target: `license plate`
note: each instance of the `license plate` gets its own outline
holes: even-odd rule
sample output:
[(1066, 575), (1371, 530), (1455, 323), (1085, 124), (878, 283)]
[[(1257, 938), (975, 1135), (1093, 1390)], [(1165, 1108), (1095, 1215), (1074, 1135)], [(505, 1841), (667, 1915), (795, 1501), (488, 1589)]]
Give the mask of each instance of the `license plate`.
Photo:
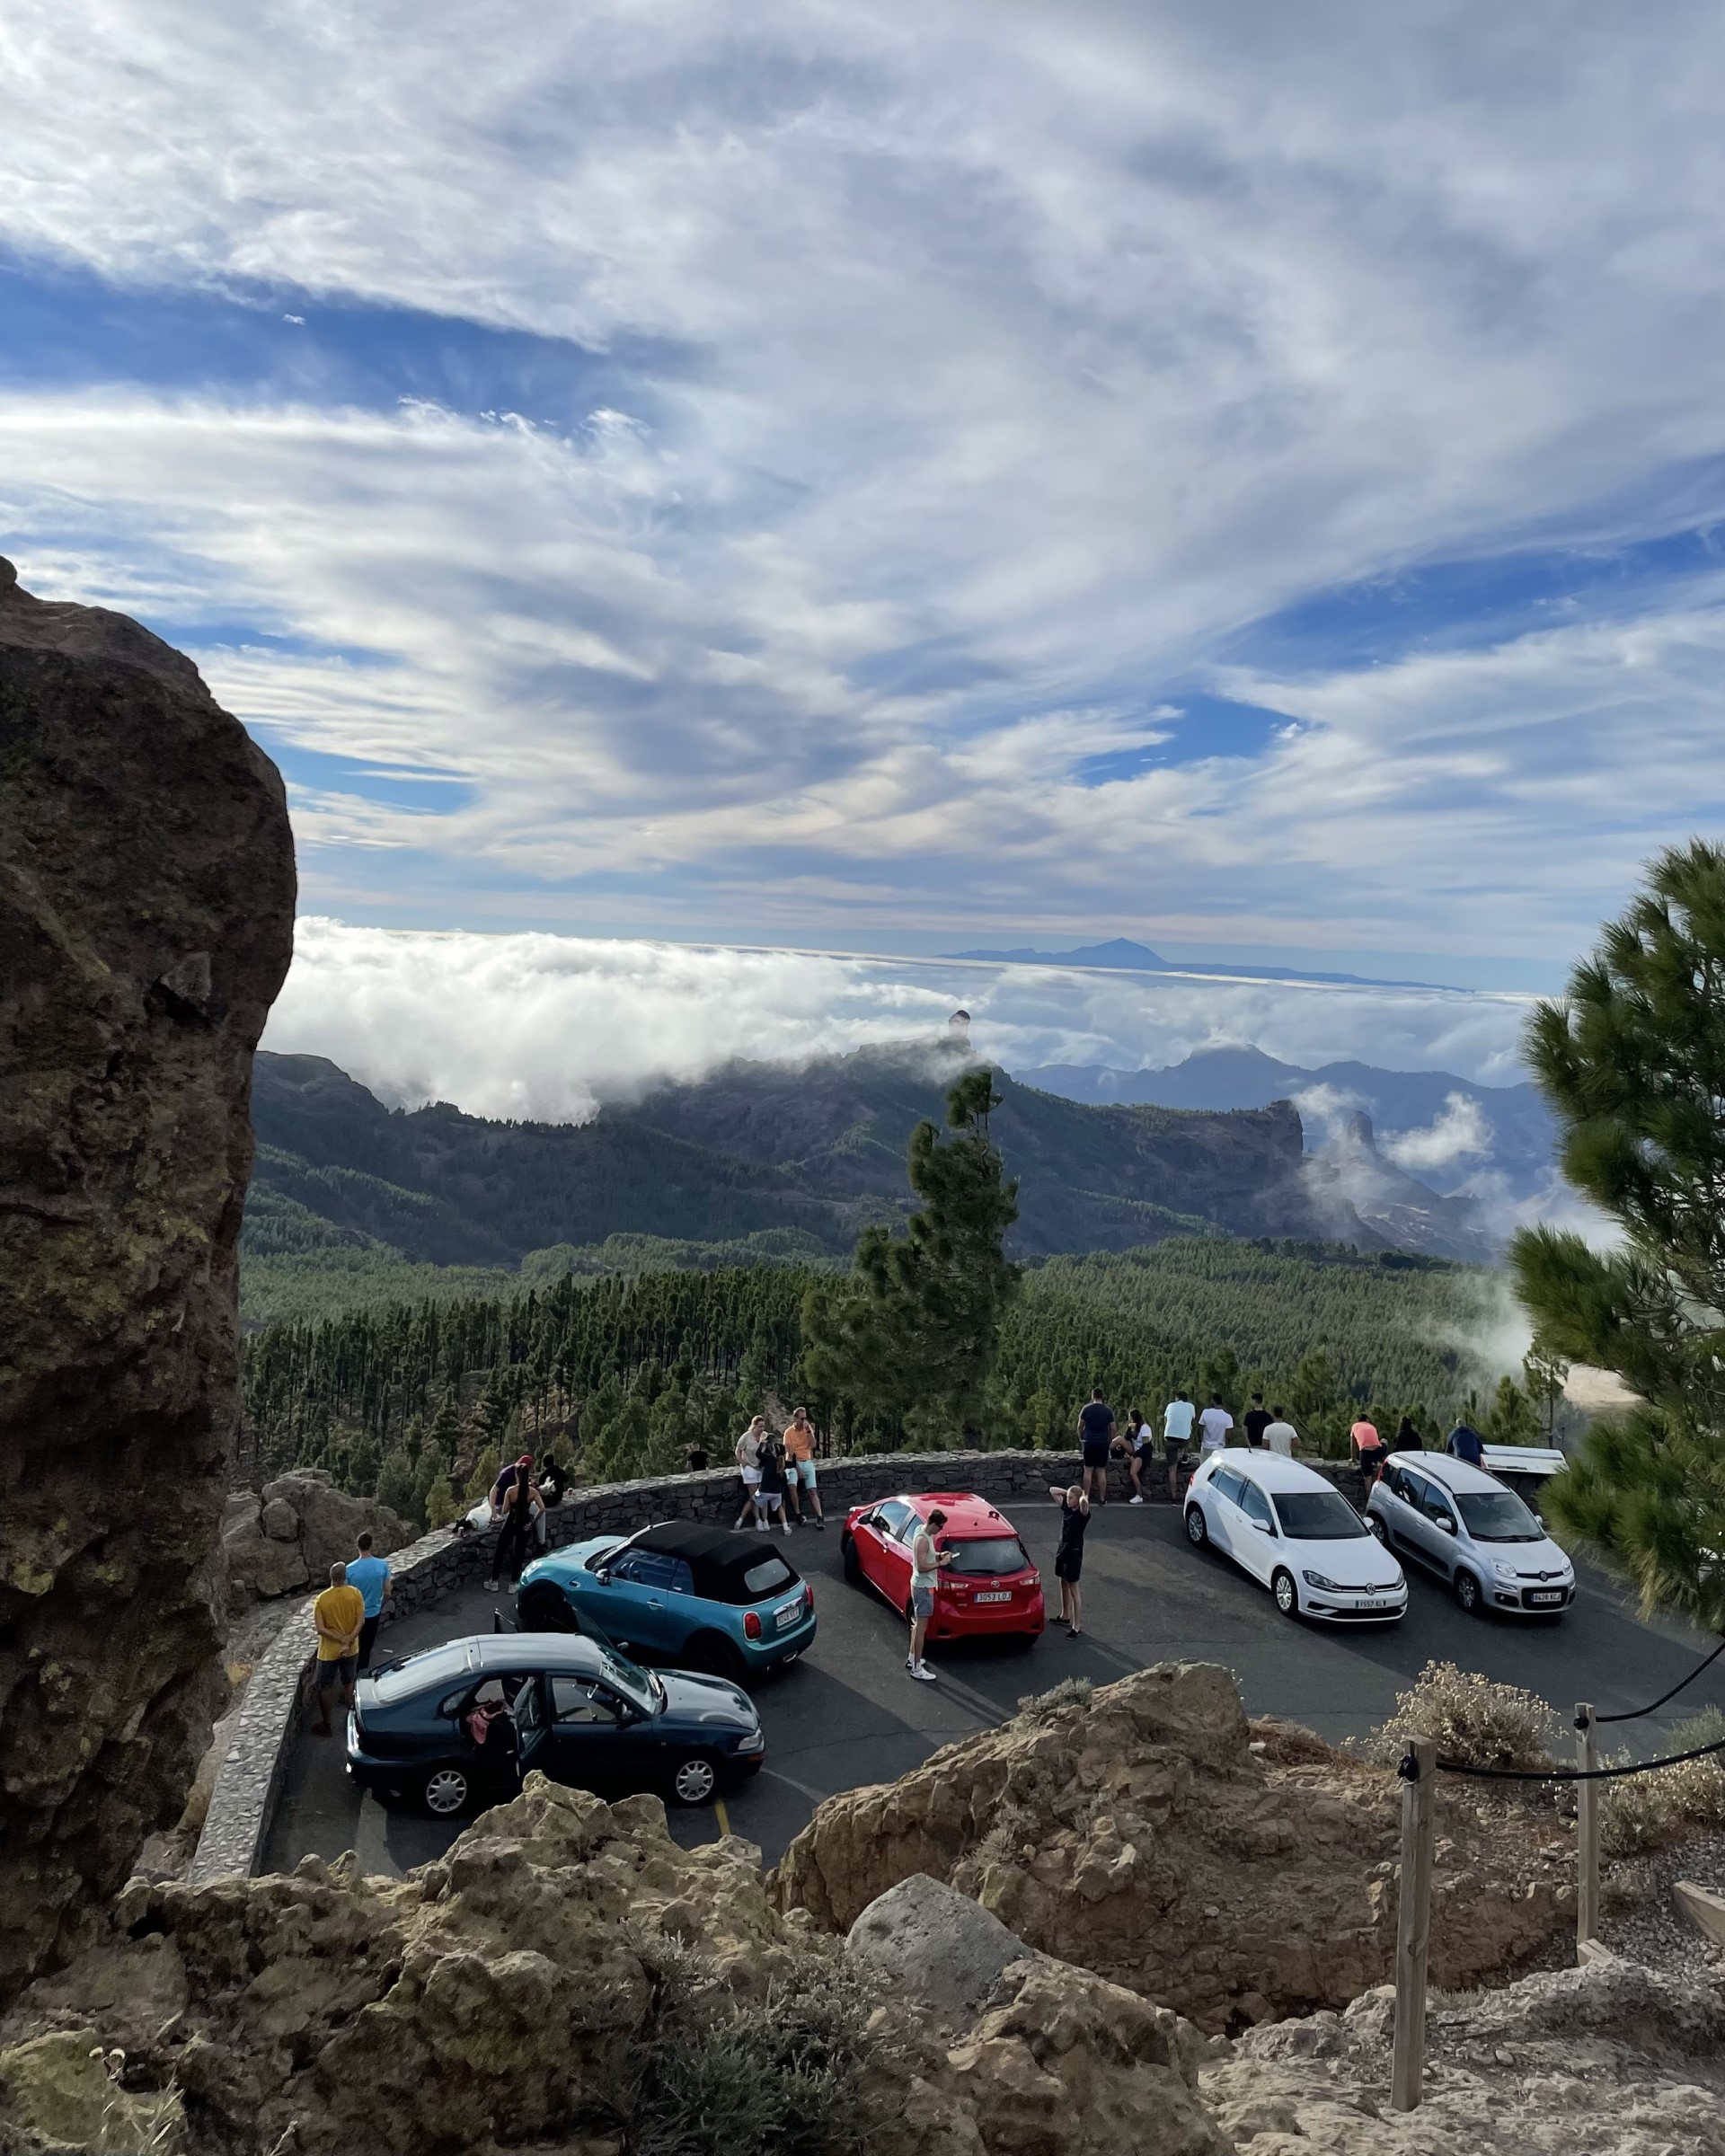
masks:
[(1530, 1591), (1526, 1598), (1530, 1604), (1553, 1604), (1562, 1603), (1563, 1597), (1561, 1591)]
[(974, 1604), (995, 1604), (1010, 1602), (1011, 1598), (1011, 1590), (977, 1592), (972, 1597)]
[(775, 1624), (780, 1629), (784, 1629), (797, 1622), (802, 1613), (802, 1604), (801, 1601), (778, 1609), (775, 1614)]
[(1395, 1606), (1393, 1601), (1383, 1599), (1362, 1599), (1358, 1601), (1355, 1606), (1366, 1610), (1382, 1610)]

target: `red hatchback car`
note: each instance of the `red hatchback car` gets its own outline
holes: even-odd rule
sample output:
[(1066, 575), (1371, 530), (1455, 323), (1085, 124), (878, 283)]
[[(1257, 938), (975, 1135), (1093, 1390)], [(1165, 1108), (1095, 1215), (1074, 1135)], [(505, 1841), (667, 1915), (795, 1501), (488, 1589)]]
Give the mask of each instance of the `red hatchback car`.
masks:
[(936, 1550), (953, 1551), (954, 1562), (941, 1568), (935, 1581), (934, 1613), (927, 1634), (931, 1641), (999, 1636), (1027, 1648), (1039, 1638), (1047, 1621), (1039, 1576), (1010, 1520), (986, 1501), (967, 1493), (903, 1494), (855, 1507), (846, 1516), (841, 1546), (846, 1578), (854, 1585), (873, 1586), (896, 1612), (907, 1613), (910, 1597), (911, 1542), (920, 1524), (936, 1508), (947, 1514), (946, 1524), (935, 1536)]

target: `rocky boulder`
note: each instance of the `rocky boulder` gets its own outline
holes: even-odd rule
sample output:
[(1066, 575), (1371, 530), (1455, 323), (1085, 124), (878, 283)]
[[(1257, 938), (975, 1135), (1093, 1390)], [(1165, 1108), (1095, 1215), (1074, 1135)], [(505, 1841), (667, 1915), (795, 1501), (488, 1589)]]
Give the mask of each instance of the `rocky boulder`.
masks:
[(0, 1994), (81, 1943), (151, 1828), (172, 1822), (223, 1695), (217, 1532), (225, 1495), (224, 1456), (236, 1412), (236, 1245), (252, 1145), (247, 1109), (252, 1054), (290, 958), (295, 873), (283, 788), (271, 763), (209, 695), (190, 662), (123, 615), (30, 597), (0, 562)]
[(521, 1797), (483, 1816), (439, 1860), (399, 1881), (355, 1877), (352, 1860), (305, 1860), (293, 1875), (197, 1887), (132, 1882), (117, 1912), (122, 1938), (31, 1988), (0, 2027), (0, 2147), (42, 2152), (102, 2094), (91, 2054), (125, 2055), (112, 2077), (138, 2118), (156, 2118), (166, 2151), (437, 2156), (519, 2145), (604, 2156), (635, 2148), (711, 2150), (740, 2156), (868, 2148), (871, 2156), (1093, 2156), (1130, 2147), (1146, 2156), (1226, 2156), (1227, 2146), (1197, 2098), (1196, 2048), (1175, 2019), (1076, 1968), (1023, 1956), (1002, 1972), (980, 2013), (951, 2038), (877, 1974), (769, 1903), (754, 1847), (732, 1837), (686, 1851), (671, 1839), (657, 1798), (606, 1804), (532, 1774)]
[(237, 1603), (276, 1596), (324, 1585), (331, 1564), (354, 1557), (358, 1534), (371, 1532), (376, 1553), (384, 1556), (413, 1540), (415, 1530), (387, 1507), (339, 1491), (327, 1470), (295, 1469), (268, 1483), (261, 1493), (242, 1490), (229, 1496), (221, 1520), (221, 1544), (232, 1600)]
[[(807, 1911), (824, 1930), (848, 1931), (873, 1899), (920, 1872), (972, 1896), (1032, 1948), (1066, 1956), (1214, 2031), (1345, 2003), (1387, 1975), (1393, 1951), (1399, 1796), (1394, 1776), (1333, 1751), (1308, 1734), (1283, 1744), (1253, 1738), (1229, 1673), (1209, 1666), (1159, 1665), (1093, 1693), (1069, 1684), (1027, 1704), (1016, 1720), (945, 1748), (896, 1783), (849, 1790), (822, 1803), (773, 1875), (780, 1906)], [(1473, 1790), (1442, 1787), (1434, 1892), (1432, 1981), (1453, 1987), (1513, 1972), (1573, 1917), (1573, 1883), (1548, 1854), (1554, 1821), (1508, 1808), (1484, 1828)]]
[(1608, 1956), (1583, 1968), (1533, 1975), (1474, 1999), (1438, 1999), (1428, 2015), (1428, 2061), (1420, 2106), (1400, 2116), (1388, 2106), (1393, 1996), (1387, 1988), (1361, 1998), (1346, 2010), (1249, 2032), (1200, 2082), (1243, 2156), (1725, 2156), (1725, 1993), (1715, 1984), (1667, 1975)]

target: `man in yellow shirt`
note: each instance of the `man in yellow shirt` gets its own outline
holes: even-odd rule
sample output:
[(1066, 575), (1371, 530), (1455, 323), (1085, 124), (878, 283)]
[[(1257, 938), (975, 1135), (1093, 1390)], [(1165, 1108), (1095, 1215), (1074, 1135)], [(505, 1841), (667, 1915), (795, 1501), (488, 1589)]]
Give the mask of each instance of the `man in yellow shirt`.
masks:
[(316, 1597), (312, 1611), (317, 1639), (317, 1701), (321, 1721), (314, 1734), (327, 1737), (331, 1735), (331, 1694), (339, 1682), (345, 1708), (353, 1707), (358, 1639), (365, 1617), (364, 1598), (358, 1587), (347, 1584), (346, 1564), (338, 1561), (330, 1568), (330, 1586)]

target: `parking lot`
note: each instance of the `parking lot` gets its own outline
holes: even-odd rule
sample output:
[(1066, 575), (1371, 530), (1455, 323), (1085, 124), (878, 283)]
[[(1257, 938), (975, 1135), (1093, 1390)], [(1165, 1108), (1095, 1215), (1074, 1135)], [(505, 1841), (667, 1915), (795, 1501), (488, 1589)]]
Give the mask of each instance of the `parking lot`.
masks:
[[(1562, 1710), (1585, 1697), (1604, 1711), (1642, 1704), (1676, 1681), (1712, 1643), (1676, 1624), (1642, 1625), (1622, 1591), (1583, 1566), (1575, 1606), (1557, 1621), (1465, 1617), (1437, 1582), (1411, 1568), (1408, 1616), (1398, 1627), (1328, 1630), (1279, 1618), (1265, 1591), (1219, 1557), (1190, 1550), (1171, 1507), (1110, 1505), (1092, 1518), (1084, 1574), (1085, 1637), (1075, 1641), (1055, 1628), (1028, 1654), (974, 1644), (931, 1650), (939, 1683), (917, 1685), (904, 1673), (905, 1627), (879, 1600), (843, 1582), (837, 1524), (779, 1545), (816, 1585), (819, 1632), (807, 1657), (756, 1690), (769, 1750), (764, 1772), (713, 1808), (672, 1812), (673, 1831), (686, 1843), (712, 1838), (728, 1827), (756, 1842), (773, 1862), (825, 1797), (852, 1786), (896, 1778), (945, 1744), (1007, 1718), (1021, 1697), (1074, 1674), (1101, 1683), (1167, 1658), (1215, 1661), (1234, 1671), (1250, 1712), (1284, 1715), (1335, 1740), (1368, 1732), (1429, 1659), (1448, 1660), (1538, 1692)], [(367, 1871), (401, 1871), (441, 1854), (461, 1825), (383, 1805), (348, 1784), (339, 1729), (328, 1743), (302, 1733), (293, 1749), (267, 1852), (269, 1869), (290, 1869), (301, 1855), (356, 1849)], [(491, 1628), (494, 1608), (510, 1615), (508, 1600), (473, 1590), (385, 1630), (378, 1653), (392, 1656)], [(1725, 1705), (1725, 1659), (1657, 1718), (1632, 1726), (1625, 1736), (1641, 1754), (1657, 1751), (1664, 1727), (1711, 1702)], [(1058, 1513), (1050, 1506), (1010, 1508), (1057, 1608), (1052, 1569)]]

